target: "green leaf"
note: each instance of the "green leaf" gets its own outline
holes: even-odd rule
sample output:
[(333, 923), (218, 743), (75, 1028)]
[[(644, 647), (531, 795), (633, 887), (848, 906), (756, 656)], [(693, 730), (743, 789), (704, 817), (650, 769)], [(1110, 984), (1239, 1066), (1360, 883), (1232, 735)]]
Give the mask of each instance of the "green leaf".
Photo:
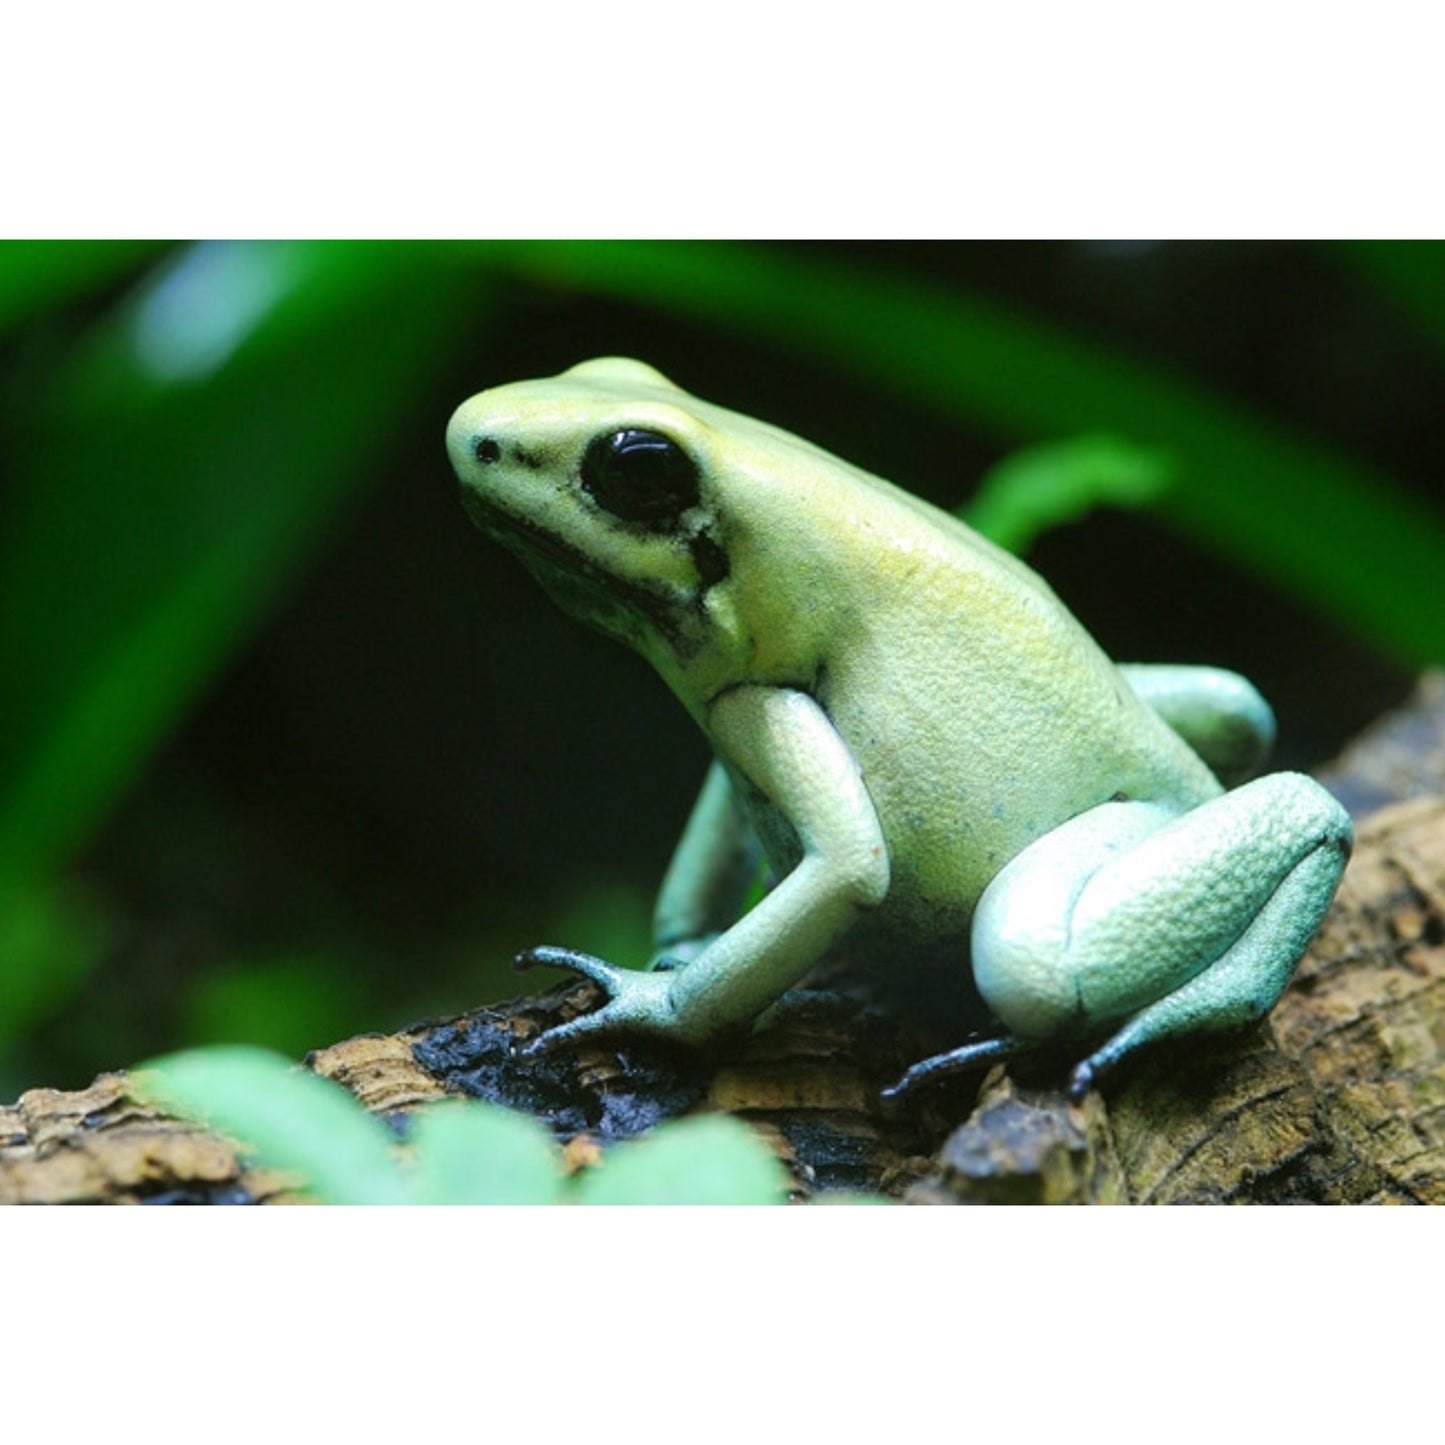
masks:
[[(398, 430), (482, 297), (432, 249), (357, 243), (204, 243), (176, 251), (96, 327), (52, 381), (48, 405), (5, 419), (19, 462), (6, 479), (10, 492), (0, 554), (0, 897), (35, 890), (84, 843), (185, 709), (288, 584), (385, 458)], [(9, 999), (0, 1016), (0, 1046), (56, 1002), (60, 963), (42, 948), (7, 958)]]
[(189, 1051), (167, 1056), (142, 1067), (134, 1077), (137, 1091), (167, 1108), (198, 1119), (235, 1137), (269, 1167), (298, 1173), (321, 1199), (337, 1204), (394, 1204), (406, 1199), (387, 1130), (338, 1085), (294, 1067), (281, 1056), (259, 1048), (236, 1045)]
[(467, 321), (475, 325), (479, 292), (457, 287), (437, 251), (371, 243), (207, 243), (175, 253), (96, 332), (53, 387), (52, 405), (33, 421), (0, 554), (0, 853), (11, 876), (34, 877), (62, 862), (85, 840), (186, 706), (297, 573), (310, 548), (334, 526), (389, 452), (398, 430)]
[(970, 525), (1004, 548), (1022, 554), (1040, 533), (1084, 516), (1099, 506), (1139, 507), (1157, 503), (1174, 477), (1169, 458), (1162, 451), (1143, 448), (1115, 436), (1095, 435), (1020, 449), (989, 470), (963, 514)]
[(77, 300), (118, 279), (161, 248), (160, 243), (129, 240), (70, 241), (0, 240), (0, 335), (22, 321), (58, 305)]
[(287, 1054), (304, 1053), (317, 1039), (344, 1036), (370, 1026), (354, 971), (349, 974), (341, 961), (318, 957), (248, 957), (209, 969), (197, 978), (187, 997), (186, 1026), (182, 1036), (192, 1044), (226, 1043), (239, 1038)]
[(788, 1179), (782, 1164), (748, 1126), (728, 1117), (712, 1116), (661, 1125), (644, 1138), (618, 1145), (580, 1179), (574, 1195), (577, 1204), (636, 1205), (686, 1204), (753, 1205), (783, 1203), (787, 1197)]
[(1178, 479), (1161, 500), (1161, 515), (1185, 533), (1290, 589), (1337, 620), (1412, 663), (1445, 658), (1445, 610), (1420, 603), (1436, 594), (1445, 546), (1445, 515), (1374, 468), (1261, 417), (1240, 403), (1008, 310), (988, 299), (895, 274), (883, 276), (793, 250), (726, 243), (640, 242), (469, 242), (469, 252), (490, 267), (508, 269), (539, 283), (609, 294), (773, 343), (817, 363), (842, 369), (1010, 441), (1051, 439), (1079, 432), (1106, 431), (1168, 453), (1178, 461)]
[(541, 1205), (557, 1203), (564, 1187), (559, 1152), (545, 1126), (526, 1116), (482, 1101), (456, 1101), (430, 1106), (416, 1118), (412, 1135), (415, 1152), (412, 1203), (435, 1205)]

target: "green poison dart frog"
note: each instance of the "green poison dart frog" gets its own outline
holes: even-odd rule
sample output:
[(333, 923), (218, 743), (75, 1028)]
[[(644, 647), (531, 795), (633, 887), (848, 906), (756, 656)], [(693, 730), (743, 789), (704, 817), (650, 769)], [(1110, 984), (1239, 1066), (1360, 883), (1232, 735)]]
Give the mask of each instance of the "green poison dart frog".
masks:
[[(1208, 667), (1114, 665), (1037, 574), (948, 514), (780, 429), (696, 399), (640, 361), (609, 358), (477, 394), (451, 417), (447, 442), (466, 508), (481, 530), (515, 552), (562, 608), (643, 653), (702, 729), (716, 755), (656, 903), (653, 967), (627, 970), (565, 948), (537, 947), (518, 962), (565, 967), (598, 982), (609, 1001), (533, 1042), (539, 1051), (601, 1032), (643, 1032), (693, 1044), (757, 1019), (837, 944), (879, 962), (933, 959), (972, 973), (973, 1041), (914, 1067), (896, 1088), (1051, 1042), (1085, 1055), (1071, 1076), (1076, 1097), (1125, 1056), (1153, 1041), (1258, 1021), (1272, 1008), (1332, 900), (1353, 840), (1346, 812), (1309, 777), (1281, 772), (1242, 784), (1273, 738), (1273, 714), (1244, 678)], [(749, 910), (743, 900), (764, 858), (778, 882)]]

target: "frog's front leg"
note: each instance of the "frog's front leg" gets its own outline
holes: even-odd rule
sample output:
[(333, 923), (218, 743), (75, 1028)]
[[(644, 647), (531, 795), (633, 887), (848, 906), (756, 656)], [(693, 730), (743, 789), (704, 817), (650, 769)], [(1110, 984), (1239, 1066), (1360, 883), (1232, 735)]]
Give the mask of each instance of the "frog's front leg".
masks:
[(751, 884), (759, 877), (762, 856), (760, 844), (739, 805), (725, 769), (714, 760), (675, 851), (658, 896), (653, 918), (654, 969), (672, 971), (696, 957), (740, 916)]
[(881, 826), (853, 755), (818, 704), (808, 695), (789, 689), (744, 685), (722, 695), (710, 708), (709, 727), (718, 753), (788, 821), (801, 847), (801, 861), (762, 901), (683, 966), (667, 972), (644, 973), (622, 969), (564, 950), (535, 950), (521, 960), (571, 968), (599, 982), (612, 996), (601, 1009), (546, 1032), (532, 1046), (543, 1051), (579, 1036), (624, 1028), (693, 1043), (752, 1020), (804, 975), (860, 913), (883, 900), (889, 884), (889, 863)]
[(1076, 1096), (1135, 1048), (1186, 1033), (1237, 1028), (1263, 1017), (1273, 1007), (1331, 902), (1352, 843), (1351, 823), (1341, 806), (1309, 777), (1275, 773), (1185, 812), (1161, 803), (1113, 802), (1094, 808), (1045, 835), (1010, 862), (984, 890), (972, 928), (973, 967), (980, 994), (1012, 1033), (1010, 1039), (931, 1060), (911, 1071), (908, 1082), (979, 1063), (1054, 1039), (1107, 1037), (1074, 1071), (1071, 1087)]

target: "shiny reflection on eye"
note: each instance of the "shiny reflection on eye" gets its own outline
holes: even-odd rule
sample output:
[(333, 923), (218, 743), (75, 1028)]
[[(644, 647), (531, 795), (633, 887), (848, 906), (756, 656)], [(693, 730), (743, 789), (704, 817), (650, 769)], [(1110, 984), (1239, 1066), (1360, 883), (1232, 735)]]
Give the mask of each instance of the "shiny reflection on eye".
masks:
[(133, 321), (133, 351), (136, 364), (156, 380), (164, 382), (197, 381), (213, 373), (225, 363), (289, 288), (297, 272), (294, 248), (284, 243), (257, 241), (203, 241), (183, 251), (141, 296)]

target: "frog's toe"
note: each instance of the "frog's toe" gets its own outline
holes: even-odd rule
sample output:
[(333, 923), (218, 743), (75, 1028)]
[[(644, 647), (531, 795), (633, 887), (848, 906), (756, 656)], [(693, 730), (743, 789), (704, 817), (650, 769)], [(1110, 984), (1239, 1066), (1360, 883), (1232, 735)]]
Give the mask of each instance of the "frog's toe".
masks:
[(1071, 1073), (1068, 1089), (1069, 1098), (1076, 1103), (1082, 1101), (1094, 1085), (1097, 1077), (1096, 1069), (1090, 1060), (1086, 1059), (1078, 1064)]
[(527, 971), (536, 967), (549, 967), (563, 969), (576, 973), (599, 984), (611, 995), (617, 992), (620, 978), (624, 971), (596, 956), (557, 946), (539, 945), (517, 955), (512, 966), (518, 971)]
[(891, 1101), (899, 1099), (923, 1083), (974, 1070), (1018, 1053), (1024, 1046), (1010, 1034), (997, 1037), (972, 1041), (952, 1050), (931, 1056), (913, 1065), (896, 1083), (881, 1091), (881, 1098)]
[(553, 1026), (517, 1049), (517, 1056), (525, 1060), (535, 1060), (551, 1054), (600, 1027), (599, 1016), (604, 1010), (600, 1010), (596, 1013), (582, 1016), (569, 1022)]

